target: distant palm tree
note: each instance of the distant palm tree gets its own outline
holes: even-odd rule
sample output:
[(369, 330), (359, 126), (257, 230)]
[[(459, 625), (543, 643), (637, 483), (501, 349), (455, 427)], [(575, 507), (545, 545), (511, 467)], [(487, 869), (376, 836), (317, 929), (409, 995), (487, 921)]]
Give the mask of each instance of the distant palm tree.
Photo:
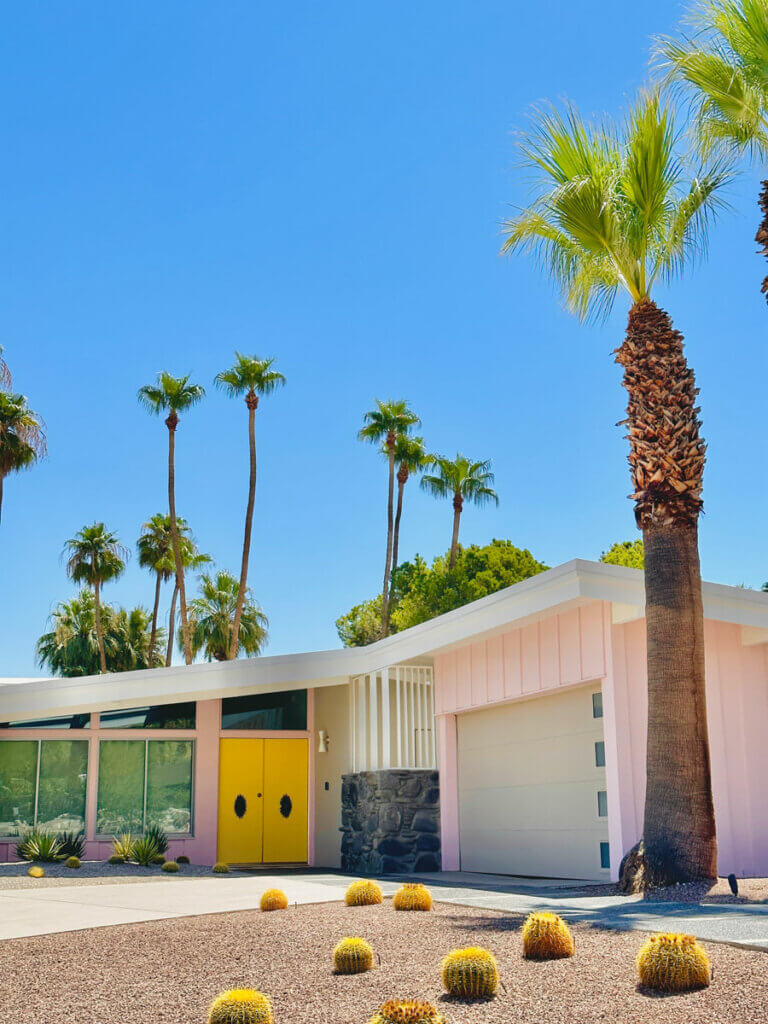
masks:
[(2, 511), (3, 491), (4, 479), (10, 474), (32, 466), (47, 454), (46, 438), (42, 419), (28, 407), (26, 397), (0, 390), (0, 518)]
[(3, 346), (0, 346), (0, 389), (10, 390), (12, 386), (12, 377), (11, 372), (6, 362), (3, 357)]
[[(162, 584), (170, 579), (174, 574), (174, 561), (169, 514), (157, 513), (142, 525), (142, 532), (137, 542), (139, 557), (139, 565), (155, 574), (155, 584), (150, 641), (150, 662), (154, 654), (156, 640), (160, 598)], [(184, 520), (178, 517), (177, 526), (180, 536), (185, 525)]]
[(189, 376), (175, 377), (164, 371), (158, 375), (156, 384), (143, 386), (138, 393), (139, 402), (151, 413), (158, 415), (162, 412), (168, 412), (165, 422), (168, 432), (168, 482), (169, 512), (176, 584), (180, 600), (182, 632), (185, 660), (188, 665), (192, 663), (192, 654), (187, 617), (186, 596), (184, 582), (184, 566), (181, 558), (175, 500), (175, 434), (179, 420), (179, 413), (187, 410), (203, 399), (205, 392), (203, 386), (189, 383)]
[(403, 400), (382, 402), (377, 399), (375, 409), (366, 413), (364, 417), (364, 425), (357, 435), (359, 439), (370, 443), (382, 445), (388, 458), (389, 468), (387, 518), (387, 541), (384, 576), (382, 592), (382, 635), (387, 635), (389, 631), (389, 587), (392, 564), (394, 521), (395, 450), (398, 437), (408, 435), (413, 427), (420, 425), (420, 420)]
[(116, 534), (106, 528), (104, 523), (97, 522), (80, 530), (76, 535), (65, 543), (64, 553), (67, 557), (66, 569), (67, 576), (75, 582), (88, 584), (93, 590), (95, 622), (99, 652), (100, 672), (107, 672), (100, 598), (100, 591), (104, 584), (119, 577), (124, 570), (128, 551), (120, 543)]
[(215, 384), (232, 397), (244, 395), (248, 413), (249, 452), (250, 456), (249, 485), (238, 596), (229, 659), (235, 659), (238, 650), (240, 626), (246, 590), (257, 473), (255, 430), (255, 414), (261, 395), (269, 394), (285, 384), (285, 376), (272, 368), (274, 358), (261, 359), (236, 352), (236, 362), (230, 369), (220, 372), (215, 379)]
[[(390, 588), (390, 608), (392, 600), (392, 591), (395, 572), (398, 566), (400, 524), (402, 512), (404, 487), (411, 475), (422, 472), (428, 461), (423, 438), (401, 434), (397, 437), (395, 447), (395, 462), (397, 466), (397, 478), (398, 488), (396, 510), (394, 523)], [(383, 448), (384, 453), (388, 454), (387, 449)]]
[[(200, 596), (190, 601), (190, 618), (192, 629), (192, 644), (195, 655), (202, 651), (207, 661), (220, 661), (231, 660), (231, 648), (239, 588), (237, 577), (222, 569), (213, 575), (204, 573), (200, 580)], [(258, 655), (267, 640), (268, 620), (247, 589), (242, 611), (237, 654), (242, 652), (249, 656)]]
[[(181, 558), (185, 573), (195, 572), (203, 566), (212, 562), (212, 558), (206, 554), (199, 552), (189, 527), (183, 517), (176, 517), (179, 524), (179, 542)], [(173, 647), (175, 629), (176, 607), (179, 593), (178, 586), (175, 582), (173, 591), (169, 614), (165, 663), (167, 668), (172, 664)]]
[(457, 556), (460, 519), (464, 503), (469, 502), (480, 507), (489, 503), (498, 505), (499, 501), (497, 493), (492, 488), (494, 481), (490, 460), (475, 462), (458, 453), (454, 460), (439, 456), (430, 457), (429, 466), (437, 472), (422, 476), (421, 485), (424, 489), (436, 497), (452, 499), (454, 513), (452, 537), (449, 560), (449, 568), (454, 568)]
[[(672, 81), (682, 86), (692, 100), (695, 124), (701, 149), (707, 155), (716, 148), (742, 155), (768, 158), (768, 3), (764, 0), (698, 0), (689, 17), (692, 33), (680, 39), (666, 37), (658, 41), (658, 51)], [(768, 259), (768, 180), (764, 180), (758, 202), (764, 217), (755, 238)], [(768, 275), (762, 283), (762, 291), (768, 301)]]

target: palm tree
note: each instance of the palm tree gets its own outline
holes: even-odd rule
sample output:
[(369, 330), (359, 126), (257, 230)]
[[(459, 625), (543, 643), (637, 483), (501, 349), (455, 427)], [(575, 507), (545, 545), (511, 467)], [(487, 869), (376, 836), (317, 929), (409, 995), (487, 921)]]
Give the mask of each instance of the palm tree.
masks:
[(128, 551), (120, 543), (116, 534), (106, 528), (104, 522), (97, 522), (80, 530), (74, 537), (66, 541), (63, 552), (67, 557), (66, 570), (68, 578), (78, 583), (86, 583), (93, 589), (95, 622), (99, 653), (100, 671), (106, 673), (107, 669), (105, 653), (104, 634), (100, 600), (101, 587), (107, 582), (118, 578), (124, 570)]
[(452, 537), (449, 560), (449, 569), (454, 567), (458, 551), (458, 541), (460, 520), (465, 500), (480, 507), (491, 503), (498, 505), (499, 501), (497, 493), (492, 488), (494, 481), (490, 460), (473, 462), (458, 452), (454, 460), (439, 456), (428, 457), (428, 467), (435, 469), (435, 473), (422, 475), (421, 486), (435, 497), (452, 498), (454, 512)]
[[(174, 564), (170, 522), (170, 515), (157, 513), (142, 525), (142, 533), (137, 542), (139, 557), (139, 565), (155, 574), (155, 586), (149, 650), (149, 661), (153, 658), (155, 649), (160, 598), (162, 584), (170, 579), (174, 574)], [(178, 516), (177, 527), (180, 537), (186, 526), (185, 521)]]
[[(195, 572), (202, 566), (212, 562), (212, 558), (208, 555), (200, 552), (197, 547), (188, 525), (182, 517), (176, 517), (179, 525), (179, 543), (182, 562), (185, 572)], [(173, 645), (175, 629), (176, 605), (179, 593), (178, 586), (175, 582), (170, 606), (165, 663), (167, 668), (172, 664)]]
[[(163, 628), (156, 629), (153, 638), (150, 613), (142, 605), (129, 610), (122, 608), (116, 610), (108, 607), (109, 614), (106, 635), (114, 638), (114, 652), (112, 658), (108, 663), (110, 672), (118, 672), (161, 667), (163, 663), (161, 648), (165, 638)], [(155, 650), (156, 641), (159, 649)]]
[[(398, 566), (400, 524), (401, 520), (404, 488), (410, 476), (423, 471), (427, 463), (427, 455), (425, 450), (423, 438), (401, 434), (396, 438), (395, 449), (395, 462), (397, 466), (397, 477), (398, 488), (396, 508), (394, 523), (391, 568), (390, 595), (390, 609), (392, 602), (393, 584), (394, 574)], [(383, 447), (382, 452), (388, 455), (387, 448)]]
[[(190, 618), (192, 629), (192, 645), (195, 656), (202, 650), (206, 659), (220, 661), (231, 660), (231, 649), (240, 583), (234, 575), (221, 569), (214, 575), (203, 573), (200, 580), (200, 596), (190, 601)], [(249, 656), (257, 656), (267, 640), (268, 619), (247, 589), (241, 615), (237, 655), (242, 652)]]
[[(700, 148), (706, 154), (717, 149), (764, 159), (768, 157), (768, 6), (764, 0), (698, 0), (690, 18), (692, 34), (681, 39), (663, 38), (658, 41), (658, 52), (671, 81), (681, 87), (691, 99)], [(764, 180), (758, 202), (764, 217), (755, 238), (768, 259), (768, 180)], [(761, 284), (768, 301), (768, 275)]]
[(236, 351), (236, 360), (234, 366), (216, 375), (215, 384), (232, 397), (244, 395), (248, 413), (249, 452), (250, 456), (249, 485), (238, 596), (229, 658), (233, 659), (238, 655), (240, 626), (246, 590), (257, 473), (255, 431), (255, 414), (261, 395), (269, 394), (285, 384), (285, 377), (273, 368), (274, 358), (260, 359), (256, 356), (246, 356)]
[(1, 519), (4, 478), (10, 474), (32, 466), (47, 454), (46, 438), (42, 419), (28, 407), (26, 397), (0, 390), (0, 517)]
[(389, 467), (387, 520), (387, 541), (385, 567), (382, 594), (382, 635), (387, 635), (389, 631), (389, 585), (392, 562), (394, 519), (395, 450), (398, 437), (408, 435), (413, 427), (420, 425), (420, 420), (403, 400), (382, 402), (376, 398), (376, 409), (366, 413), (364, 417), (364, 425), (358, 434), (358, 439), (375, 444), (381, 444), (386, 451)]
[(139, 402), (151, 413), (158, 415), (162, 412), (168, 412), (165, 422), (168, 432), (168, 483), (169, 511), (175, 574), (180, 603), (183, 644), (186, 664), (192, 664), (192, 655), (187, 617), (186, 596), (184, 582), (184, 568), (181, 556), (175, 502), (175, 435), (179, 420), (179, 413), (187, 410), (203, 399), (205, 392), (201, 385), (190, 384), (188, 375), (176, 378), (164, 371), (158, 374), (156, 384), (143, 386), (138, 393)]
[(537, 174), (534, 203), (505, 225), (505, 251), (532, 252), (559, 287), (569, 310), (581, 317), (607, 315), (618, 292), (626, 292), (631, 305), (625, 341), (616, 352), (628, 398), (627, 423), (636, 520), (644, 539), (648, 686), (647, 783), (643, 839), (622, 864), (622, 886), (632, 891), (681, 880), (714, 877), (718, 868), (706, 718), (703, 621), (698, 536), (705, 449), (700, 430), (694, 374), (685, 360), (682, 335), (673, 328), (670, 317), (650, 298), (657, 280), (677, 275), (698, 250), (729, 174), (718, 164), (685, 178), (686, 154), (677, 152), (672, 114), (655, 93), (647, 91), (634, 102), (624, 125), (586, 124), (575, 109), (538, 111), (520, 147), (525, 165)]
[(11, 372), (6, 362), (3, 357), (3, 346), (0, 346), (0, 389), (10, 390), (12, 386), (12, 377)]

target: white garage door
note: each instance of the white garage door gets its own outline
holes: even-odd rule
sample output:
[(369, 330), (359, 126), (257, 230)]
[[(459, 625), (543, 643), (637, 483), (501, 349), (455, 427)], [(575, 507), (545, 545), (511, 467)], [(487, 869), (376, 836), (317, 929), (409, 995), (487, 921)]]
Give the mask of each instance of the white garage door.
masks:
[(608, 829), (602, 720), (602, 698), (598, 684), (557, 694), (463, 714), (457, 717), (461, 870), (536, 876), (606, 880), (608, 876)]

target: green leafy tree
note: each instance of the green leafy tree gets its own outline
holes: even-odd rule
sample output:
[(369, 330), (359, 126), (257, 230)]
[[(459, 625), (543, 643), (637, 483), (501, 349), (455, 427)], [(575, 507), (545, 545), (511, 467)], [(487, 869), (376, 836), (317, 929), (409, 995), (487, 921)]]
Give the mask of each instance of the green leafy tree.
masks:
[(404, 400), (383, 402), (377, 399), (376, 408), (364, 414), (364, 425), (357, 435), (360, 440), (381, 446), (385, 452), (389, 468), (387, 516), (387, 539), (385, 565), (382, 593), (381, 628), (382, 635), (387, 635), (389, 631), (389, 594), (392, 565), (394, 525), (394, 494), (396, 446), (399, 437), (407, 436), (413, 428), (420, 424), (420, 420)]
[(236, 360), (234, 365), (216, 376), (215, 383), (231, 397), (244, 396), (248, 412), (249, 464), (249, 484), (239, 586), (229, 658), (233, 659), (237, 657), (241, 619), (245, 600), (255, 498), (257, 468), (255, 432), (255, 415), (260, 396), (269, 394), (285, 384), (285, 377), (273, 368), (274, 358), (261, 359), (236, 352)]
[(83, 528), (72, 538), (66, 541), (64, 549), (67, 577), (77, 583), (85, 583), (93, 589), (95, 612), (95, 623), (99, 653), (100, 671), (104, 674), (107, 670), (100, 604), (101, 589), (105, 583), (115, 580), (123, 573), (128, 552), (120, 543), (115, 533), (108, 530), (102, 521)]
[(642, 539), (639, 538), (633, 541), (616, 542), (605, 552), (600, 555), (600, 562), (640, 569), (644, 569), (644, 548)]
[[(692, 9), (689, 19), (690, 32), (678, 38), (662, 38), (658, 44), (659, 54), (671, 81), (682, 87), (691, 100), (699, 144), (705, 155), (719, 149), (736, 155), (766, 159), (768, 155), (768, 5), (765, 0), (699, 0)], [(764, 180), (758, 203), (764, 216), (755, 238), (768, 259), (768, 180)], [(762, 290), (768, 301), (768, 275), (762, 282)]]
[(435, 497), (452, 499), (453, 511), (453, 528), (449, 560), (449, 567), (453, 567), (457, 559), (460, 519), (465, 502), (480, 506), (499, 503), (498, 495), (493, 488), (494, 479), (490, 460), (474, 462), (459, 453), (453, 460), (439, 456), (431, 456), (428, 461), (429, 466), (435, 472), (423, 474), (420, 485)]
[(717, 850), (706, 717), (703, 616), (698, 541), (705, 448), (700, 429), (695, 378), (684, 356), (682, 336), (651, 297), (658, 279), (675, 277), (701, 248), (707, 222), (716, 213), (728, 175), (721, 165), (699, 168), (687, 178), (688, 154), (679, 150), (671, 113), (654, 92), (645, 92), (634, 102), (624, 124), (586, 124), (575, 109), (537, 111), (521, 144), (522, 161), (536, 176), (533, 203), (505, 225), (505, 250), (530, 252), (559, 286), (568, 308), (582, 318), (607, 314), (618, 292), (623, 292), (631, 303), (626, 338), (616, 353), (628, 395), (627, 424), (636, 519), (644, 539), (649, 713), (645, 815), (642, 841), (623, 859), (621, 885), (626, 892), (717, 875)]
[[(239, 583), (234, 575), (223, 569), (213, 574), (202, 573), (199, 586), (199, 596), (190, 602), (190, 616), (192, 645), (195, 656), (202, 651), (206, 661), (220, 661), (231, 660), (230, 655), (237, 603)], [(267, 640), (268, 619), (247, 589), (242, 610), (237, 654), (243, 653), (248, 656), (258, 655)]]
[(168, 432), (168, 487), (169, 513), (176, 582), (176, 589), (179, 594), (184, 656), (187, 664), (192, 663), (192, 651), (189, 632), (184, 579), (184, 566), (180, 549), (175, 498), (175, 438), (179, 420), (179, 413), (186, 411), (203, 399), (205, 391), (201, 385), (191, 384), (188, 375), (176, 378), (165, 371), (158, 374), (155, 385), (146, 385), (139, 389), (138, 400), (150, 413), (157, 415), (168, 412), (165, 422)]
[[(31, 467), (47, 454), (46, 439), (42, 419), (28, 407), (27, 399), (22, 395), (0, 390), (0, 518), (2, 511), (4, 480), (8, 475)], [(4, 380), (10, 381), (10, 374), (3, 375), (2, 368), (5, 364), (0, 360), (0, 383)]]
[(378, 640), (381, 636), (381, 594), (374, 598), (363, 602), (355, 606), (347, 613), (338, 618), (335, 623), (338, 635), (344, 647), (358, 647), (365, 646)]

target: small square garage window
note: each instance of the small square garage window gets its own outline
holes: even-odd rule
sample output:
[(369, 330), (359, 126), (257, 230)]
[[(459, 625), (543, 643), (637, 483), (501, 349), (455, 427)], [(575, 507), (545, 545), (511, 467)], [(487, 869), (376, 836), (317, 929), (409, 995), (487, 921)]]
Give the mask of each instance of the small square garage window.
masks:
[(600, 863), (602, 869), (610, 869), (610, 848), (608, 842), (600, 842)]
[(595, 763), (596, 767), (605, 767), (605, 745), (604, 741), (595, 741)]
[(607, 791), (601, 790), (597, 792), (597, 797), (598, 817), (604, 818), (608, 816)]
[(603, 701), (602, 692), (599, 691), (592, 694), (592, 713), (594, 719), (598, 719), (603, 718)]

